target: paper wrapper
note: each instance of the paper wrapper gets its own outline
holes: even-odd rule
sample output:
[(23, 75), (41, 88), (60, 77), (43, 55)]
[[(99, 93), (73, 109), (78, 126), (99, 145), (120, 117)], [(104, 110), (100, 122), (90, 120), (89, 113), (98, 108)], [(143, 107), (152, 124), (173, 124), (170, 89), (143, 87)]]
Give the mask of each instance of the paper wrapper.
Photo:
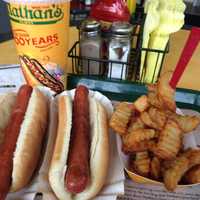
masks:
[[(190, 133), (184, 134), (183, 141), (183, 146), (185, 150), (190, 148), (194, 149), (198, 149), (196, 148), (200, 147), (200, 126), (195, 130)], [(127, 169), (129, 168), (128, 165), (129, 156), (124, 154), (121, 149), (122, 145), (122, 143), (121, 139), (119, 135), (117, 135), (117, 146), (119, 153), (120, 158), (122, 163), (123, 163), (123, 167)], [(200, 113), (199, 112), (187, 109), (180, 109), (178, 108), (176, 112), (179, 114), (184, 115), (199, 115), (200, 117)], [(139, 175), (137, 175), (137, 179), (142, 183), (152, 184), (153, 182), (156, 184), (162, 184), (161, 182), (155, 181), (145, 177), (145, 178)], [(135, 180), (137, 183), (136, 179)], [(134, 172), (133, 174), (135, 174)]]
[[(48, 94), (50, 101), (50, 118), (48, 131), (46, 141), (47, 141), (45, 154), (44, 155), (43, 161), (39, 170), (32, 182), (25, 188), (19, 192), (13, 193), (8, 194), (6, 200), (32, 200), (38, 192), (43, 194), (43, 200), (55, 200), (57, 199), (50, 187), (48, 179), (48, 172), (56, 136), (57, 122), (57, 104), (56, 98), (53, 98), (50, 90), (42, 87), (40, 87), (47, 96)], [(117, 149), (116, 140), (115, 134), (111, 130), (109, 135), (110, 139), (110, 153), (109, 168), (107, 178), (105, 182), (105, 186), (104, 186), (99, 194), (95, 199), (102, 200), (109, 200), (116, 199), (117, 195), (124, 194), (124, 182), (125, 178), (124, 175), (123, 166), (120, 161)], [(105, 96), (98, 92), (90, 91), (88, 95), (92, 96), (101, 102), (106, 109), (109, 117), (112, 115), (113, 109), (111, 101)], [(59, 95), (69, 95), (73, 98), (75, 90), (66, 91)]]

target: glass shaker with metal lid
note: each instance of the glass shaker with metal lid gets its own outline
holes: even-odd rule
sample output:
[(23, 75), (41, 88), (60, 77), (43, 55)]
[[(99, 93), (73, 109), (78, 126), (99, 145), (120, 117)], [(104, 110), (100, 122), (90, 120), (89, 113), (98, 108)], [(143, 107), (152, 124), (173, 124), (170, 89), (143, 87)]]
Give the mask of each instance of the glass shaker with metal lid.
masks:
[[(108, 47), (108, 59), (122, 62), (129, 63), (130, 55), (132, 40), (133, 25), (127, 22), (114, 22), (111, 27), (111, 35)], [(108, 72), (108, 77), (113, 78), (127, 79), (128, 75), (128, 67), (129, 65), (117, 63), (109, 63)]]
[(88, 20), (83, 21), (81, 25), (80, 46), (80, 54), (83, 59), (82, 60), (82, 72), (83, 74), (92, 75), (97, 75), (101, 74), (101, 70), (100, 63), (91, 59), (87, 59), (87, 58), (91, 58), (100, 59), (102, 54), (101, 52), (102, 50), (102, 42), (100, 34), (100, 27), (101, 29), (100, 23), (95, 20), (91, 19), (86, 19)]

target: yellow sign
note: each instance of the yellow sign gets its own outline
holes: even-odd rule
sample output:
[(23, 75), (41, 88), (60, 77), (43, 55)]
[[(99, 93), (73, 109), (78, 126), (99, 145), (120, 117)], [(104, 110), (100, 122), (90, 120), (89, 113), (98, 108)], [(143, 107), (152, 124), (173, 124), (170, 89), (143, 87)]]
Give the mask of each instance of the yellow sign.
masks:
[(13, 34), (16, 46), (20, 59), (23, 73), (28, 84), (34, 86), (39, 84), (44, 85), (51, 88), (59, 93), (64, 89), (64, 85), (62, 81), (67, 69), (66, 63), (66, 59), (68, 43), (69, 11), (69, 2), (64, 3), (39, 3), (17, 4), (8, 4), (8, 10), (12, 27)]

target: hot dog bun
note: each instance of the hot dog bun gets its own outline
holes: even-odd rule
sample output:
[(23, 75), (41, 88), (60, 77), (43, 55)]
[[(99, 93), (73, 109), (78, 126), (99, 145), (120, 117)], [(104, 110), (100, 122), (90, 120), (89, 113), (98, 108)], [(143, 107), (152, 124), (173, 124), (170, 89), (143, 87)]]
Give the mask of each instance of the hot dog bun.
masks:
[(22, 188), (29, 183), (29, 182), (38, 163), (40, 156), (42, 145), (42, 141), (44, 137), (48, 121), (48, 100), (46, 96), (38, 89), (34, 88), (30, 98), (29, 102), (24, 119), (23, 124), (22, 122), (21, 128), (17, 142), (13, 160), (12, 182), (10, 191), (16, 191)]
[[(17, 191), (21, 189), (29, 183), (33, 175), (33, 173), (36, 168), (40, 155), (42, 145), (42, 141), (44, 137), (47, 124), (48, 120), (48, 99), (39, 89), (35, 88), (32, 91), (25, 114), (22, 122), (17, 140), (16, 145), (14, 152), (14, 156), (12, 159), (12, 175), (10, 178), (11, 182), (10, 187), (11, 192)], [(15, 126), (12, 123), (12, 113), (15, 107), (16, 101), (16, 93), (8, 93), (0, 96), (0, 132), (2, 140), (1, 143), (2, 143), (5, 138), (4, 135), (6, 133), (6, 129), (11, 126)], [(7, 146), (0, 144), (1, 146), (1, 151), (5, 151), (2, 149)], [(4, 196), (3, 191), (0, 191), (0, 195)], [(15, 142), (8, 140), (7, 137), (8, 143), (13, 143)], [(5, 167), (1, 162), (1, 169)], [(3, 179), (0, 184), (5, 184)]]
[(14, 106), (16, 98), (16, 93), (12, 92), (8, 93), (0, 95), (0, 145), (2, 144), (4, 137), (4, 130), (7, 124), (11, 114), (11, 112)]
[(107, 120), (107, 116), (106, 112), (104, 108), (97, 100), (92, 97), (89, 97), (90, 117), (91, 136), (90, 151), (90, 173), (91, 179), (89, 183), (84, 191), (75, 195), (70, 194), (65, 188), (64, 182), (65, 174), (67, 167), (66, 163), (68, 158), (71, 129), (72, 127), (72, 99), (68, 96), (59, 96), (58, 101), (58, 125), (57, 136), (53, 155), (49, 172), (49, 181), (52, 188), (58, 199), (62, 200), (79, 199), (83, 200), (92, 198), (99, 192), (103, 185), (107, 174), (109, 154), (108, 126)]

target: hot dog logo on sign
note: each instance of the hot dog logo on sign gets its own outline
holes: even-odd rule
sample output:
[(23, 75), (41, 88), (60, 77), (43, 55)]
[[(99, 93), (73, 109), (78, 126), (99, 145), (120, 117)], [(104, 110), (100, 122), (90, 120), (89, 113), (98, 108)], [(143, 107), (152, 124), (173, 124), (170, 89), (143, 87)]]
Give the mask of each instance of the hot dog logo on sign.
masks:
[(56, 23), (62, 19), (64, 15), (63, 11), (60, 6), (61, 5), (56, 4), (52, 4), (43, 6), (36, 5), (38, 6), (32, 6), (28, 7), (27, 5), (14, 5), (8, 4), (8, 10), (10, 18), (10, 20), (11, 20), (18, 23), (29, 24), (52, 24)]
[[(41, 84), (50, 88), (56, 92), (56, 93), (60, 93), (64, 90), (64, 86), (60, 80), (59, 79), (59, 74), (57, 75), (55, 74), (56, 70), (53, 70), (54, 73), (48, 72), (39, 61), (35, 60), (37, 59), (29, 58), (28, 56), (24, 55), (25, 56), (20, 56), (21, 65), (24, 76), (26, 80), (26, 81), (30, 83), (30, 85), (36, 85)], [(62, 73), (61, 71), (61, 73), (60, 76)], [(47, 69), (47, 66), (46, 67)]]

